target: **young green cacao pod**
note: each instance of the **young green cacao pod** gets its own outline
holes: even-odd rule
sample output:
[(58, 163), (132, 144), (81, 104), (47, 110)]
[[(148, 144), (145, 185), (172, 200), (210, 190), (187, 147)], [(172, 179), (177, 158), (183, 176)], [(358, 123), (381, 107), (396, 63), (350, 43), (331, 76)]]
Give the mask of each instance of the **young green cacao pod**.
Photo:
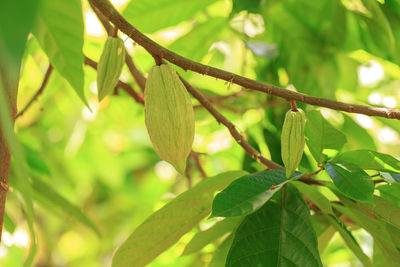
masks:
[(184, 174), (187, 158), (191, 150), (194, 138), (194, 126), (195, 120), (193, 108), (189, 95), (173, 67), (169, 65), (163, 64), (159, 66), (153, 66), (150, 71), (146, 82), (145, 93), (145, 121), (147, 129), (155, 150), (160, 157), (174, 166), (179, 173)]
[(99, 60), (97, 72), (97, 77), (98, 97), (99, 101), (109, 94), (114, 88), (118, 82), (122, 69), (124, 63), (125, 55), (125, 47), (123, 41), (117, 37), (109, 37), (106, 41), (101, 55)]
[(282, 159), (286, 169), (286, 175), (289, 179), (292, 176), (299, 164), (303, 154), (305, 143), (304, 131), (305, 123), (305, 114), (303, 110), (299, 109), (296, 111), (289, 110), (286, 114), (285, 119), (282, 130), (281, 139), (281, 151)]

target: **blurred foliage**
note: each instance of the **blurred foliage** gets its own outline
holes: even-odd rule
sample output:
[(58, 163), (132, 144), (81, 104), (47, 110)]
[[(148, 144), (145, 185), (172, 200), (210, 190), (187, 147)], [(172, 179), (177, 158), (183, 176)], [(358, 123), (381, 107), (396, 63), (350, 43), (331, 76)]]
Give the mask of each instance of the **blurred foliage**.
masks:
[[(188, 189), (188, 178), (176, 173), (172, 166), (160, 159), (153, 149), (145, 127), (143, 107), (122, 90), (97, 103), (96, 72), (83, 64), (83, 54), (98, 62), (106, 35), (87, 2), (42, 0), (37, 8), (31, 0), (3, 3), (0, 12), (0, 51), (10, 51), (11, 60), (0, 53), (1, 71), (11, 62), (18, 67), (24, 46), (18, 90), (18, 111), (26, 105), (38, 89), (49, 64), (55, 67), (45, 90), (26, 113), (16, 120), (15, 130), (21, 156), (14, 155), (6, 209), (5, 228), (0, 249), (0, 266), (21, 267), (32, 243), (29, 226), (32, 222), (27, 197), (30, 192), (34, 206), (34, 228), (37, 240), (37, 251), (33, 266), (111, 266), (114, 253), (135, 229), (152, 214)], [(400, 107), (400, 5), (398, 1), (354, 0), (329, 1), (283, 0), (253, 1), (198, 0), (188, 1), (121, 0), (112, 2), (132, 24), (155, 41), (188, 58), (254, 79), (315, 96), (352, 103), (391, 108)], [(390, 159), (374, 154), (374, 167), (365, 172), (358, 167), (364, 176), (384, 173), (391, 183), (378, 186), (375, 191), (394, 209), (400, 205), (398, 180), (400, 149), (400, 127), (398, 121), (345, 113), (299, 104), (312, 117), (308, 145), (299, 168), (302, 173), (316, 171), (319, 163), (334, 157), (341, 151), (366, 150), (357, 154), (347, 154), (353, 161), (378, 152), (390, 154)], [(326, 188), (319, 191), (322, 195), (299, 188), (300, 192), (312, 200), (317, 194), (323, 203), (340, 199), (346, 206), (333, 205), (340, 221), (330, 221), (324, 217), (312, 216), (323, 266), (360, 266), (357, 257), (372, 256), (378, 267), (388, 263), (387, 259), (398, 260), (399, 239), (387, 244), (393, 238), (399, 237), (397, 225), (386, 226), (389, 220), (384, 214), (378, 214), (384, 221), (380, 225), (389, 231), (374, 228), (374, 221), (369, 217), (357, 212), (357, 208), (373, 209), (351, 201), (352, 194), (333, 193)], [(228, 97), (215, 101), (215, 107), (234, 123), (252, 145), (265, 156), (281, 164), (280, 133), (284, 116), (290, 105), (284, 100), (249, 90), (208, 77), (176, 68), (192, 84), (215, 99), (222, 95)], [(178, 241), (148, 265), (155, 266), (223, 266), (232, 242), (237, 250), (241, 249), (232, 232), (239, 222), (204, 217), (196, 226), (177, 236)], [(219, 124), (202, 107), (196, 110), (196, 134), (193, 150), (200, 153), (199, 159), (208, 177), (228, 171), (239, 170), (254, 172), (263, 170), (264, 166), (251, 159), (231, 137), (228, 130)], [(127, 49), (139, 70), (145, 74), (154, 63), (154, 59), (141, 47), (122, 34)], [(204, 183), (193, 158), (188, 159), (188, 167), (192, 186)], [(125, 66), (120, 79), (129, 84), (139, 93), (139, 88)], [(264, 218), (269, 209), (277, 209), (275, 202), (249, 216)], [(316, 178), (328, 181), (328, 174), (322, 171)], [(18, 173), (24, 163), (25, 157), (27, 174)], [(314, 141), (325, 136), (329, 143)], [(305, 207), (303, 201), (299, 198), (294, 201)], [(225, 231), (217, 226), (222, 224), (228, 227)], [(275, 195), (275, 201), (284, 201)], [(20, 6), (26, 1), (30, 6)], [(14, 18), (13, 26), (7, 24)]]

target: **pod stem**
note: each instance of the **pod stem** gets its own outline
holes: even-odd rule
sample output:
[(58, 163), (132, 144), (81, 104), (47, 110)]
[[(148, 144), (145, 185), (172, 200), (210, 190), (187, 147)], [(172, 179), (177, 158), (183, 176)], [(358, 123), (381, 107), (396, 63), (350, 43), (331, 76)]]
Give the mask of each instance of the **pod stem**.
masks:
[(113, 37), (117, 37), (118, 35), (118, 28), (116, 25), (113, 29), (112, 35)]
[(293, 112), (297, 112), (298, 111), (297, 107), (296, 102), (295, 100), (290, 100), (291, 105), (291, 109)]

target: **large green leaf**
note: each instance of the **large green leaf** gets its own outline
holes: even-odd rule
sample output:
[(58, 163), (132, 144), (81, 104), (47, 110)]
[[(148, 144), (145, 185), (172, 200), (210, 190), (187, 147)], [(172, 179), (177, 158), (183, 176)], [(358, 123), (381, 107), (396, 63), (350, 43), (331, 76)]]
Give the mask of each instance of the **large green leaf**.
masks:
[(216, 42), (228, 23), (228, 19), (221, 17), (218, 17), (210, 19), (206, 22), (195, 26), (195, 28), (188, 33), (182, 36), (173, 42), (169, 47), (173, 51), (183, 56), (188, 57), (192, 60), (197, 61), (201, 61), (204, 56), (208, 53), (209, 49), (214, 42)]
[(393, 184), (388, 184), (382, 185), (377, 188), (380, 192), (380, 196), (384, 198), (394, 204), (400, 207), (400, 185), (399, 183), (395, 183)]
[[(236, 180), (220, 193), (215, 196), (212, 207), (212, 217), (226, 217), (246, 215), (253, 212), (262, 206), (285, 184), (290, 181), (286, 177), (285, 170), (268, 170), (255, 174), (250, 174), (242, 177)], [(299, 173), (295, 173), (295, 175), (299, 175)]]
[(375, 244), (377, 245), (382, 252), (388, 263), (392, 263), (387, 266), (398, 266), (394, 263), (400, 262), (400, 254), (397, 248), (393, 243), (392, 239), (386, 229), (385, 223), (379, 220), (375, 216), (371, 216), (370, 211), (363, 209), (351, 200), (347, 198), (336, 191), (332, 190), (337, 194), (344, 205), (337, 204), (333, 204), (334, 207), (342, 213), (344, 214), (361, 227), (367, 231), (373, 236)]
[(326, 216), (331, 224), (337, 231), (341, 236), (345, 242), (346, 244), (360, 261), (362, 262), (363, 266), (368, 267), (373, 266), (369, 257), (365, 254), (356, 240), (349, 230), (347, 230), (344, 224), (335, 217), (333, 216), (328, 215)]
[(130, 1), (123, 12), (123, 16), (131, 23), (141, 31), (149, 33), (168, 27), (176, 25), (181, 22), (192, 18), (197, 13), (205, 9), (207, 6), (216, 1), (217, 0), (194, 0), (190, 1), (184, 0), (136, 0), (134, 1)]
[(315, 111), (306, 112), (307, 120), (305, 130), (305, 136), (308, 148), (315, 159), (319, 164), (323, 162), (327, 157), (323, 154), (324, 149), (330, 149), (339, 151), (343, 146), (346, 142), (346, 138), (344, 134), (338, 130), (333, 127), (329, 122), (325, 120), (319, 111)]
[(186, 246), (184, 250), (182, 255), (187, 255), (198, 251), (218, 238), (227, 233), (232, 231), (239, 224), (243, 218), (239, 217), (235, 217), (233, 218), (227, 218), (223, 220), (218, 222), (213, 226), (207, 230), (198, 232), (191, 240)]
[(141, 224), (122, 245), (117, 251), (113, 259), (113, 266), (144, 266), (150, 262), (160, 254), (180, 239), (180, 237), (190, 230), (202, 219), (210, 213), (212, 201), (215, 191), (222, 189), (234, 180), (246, 174), (244, 171), (232, 171), (223, 173), (211, 178), (206, 178), (194, 187), (186, 191), (154, 213)]
[(49, 58), (50, 62), (55, 68), (69, 83), (73, 88), (84, 103), (87, 104), (84, 93), (84, 80), (83, 63), (84, 59), (82, 50), (83, 48), (83, 38), (84, 30), (81, 4), (79, 0), (61, 0), (57, 1), (49, 0), (43, 0), (39, 13), (36, 27), (33, 32), (40, 45)]
[(362, 201), (371, 201), (373, 196), (374, 188), (374, 184), (372, 180), (369, 175), (356, 165), (348, 162), (334, 161), (336, 162), (329, 162), (327, 165), (327, 171), (329, 175), (338, 189), (344, 194), (349, 197), (355, 200)]
[(213, 257), (211, 261), (208, 266), (209, 267), (220, 267), (225, 265), (226, 259), (230, 248), (234, 238), (234, 234), (230, 234), (219, 246), (214, 253)]
[(347, 151), (341, 154), (336, 157), (337, 160), (350, 162), (358, 166), (363, 169), (375, 170), (384, 171), (400, 171), (400, 161), (389, 155), (370, 150), (355, 150), (351, 151)]
[(296, 188), (290, 185), (286, 185), (285, 187), (260, 209), (254, 213), (246, 217), (238, 228), (226, 261), (226, 266), (262, 266), (266, 267), (273, 266), (322, 266), (318, 250), (317, 239), (311, 221), (309, 210), (301, 195)]
[[(342, 114), (344, 118), (344, 122), (341, 129), (346, 135), (348, 142), (346, 145), (352, 149), (366, 149), (375, 150), (377, 149), (374, 140), (365, 128), (362, 127), (357, 123), (349, 116), (345, 114)], [(343, 79), (344, 79), (351, 75), (346, 74), (342, 74)], [(350, 91), (354, 91), (354, 85)], [(359, 76), (355, 75), (356, 79)], [(348, 72), (350, 70), (345, 70)]]
[(32, 186), (34, 191), (33, 196), (39, 203), (45, 202), (45, 205), (51, 209), (55, 208), (62, 212), (65, 212), (68, 216), (72, 216), (76, 218), (80, 222), (95, 232), (99, 237), (101, 236), (100, 232), (94, 223), (82, 212), (80, 208), (73, 204), (58, 193), (48, 184), (40, 179), (35, 177), (35, 179), (32, 179), (33, 184)]
[(25, 48), (25, 44), (33, 23), (37, 11), (38, 1), (24, 0), (19, 0), (15, 1), (2, 1), (0, 12), (0, 59), (0, 65), (3, 65), (4, 70), (10, 69), (19, 71), (21, 61)]

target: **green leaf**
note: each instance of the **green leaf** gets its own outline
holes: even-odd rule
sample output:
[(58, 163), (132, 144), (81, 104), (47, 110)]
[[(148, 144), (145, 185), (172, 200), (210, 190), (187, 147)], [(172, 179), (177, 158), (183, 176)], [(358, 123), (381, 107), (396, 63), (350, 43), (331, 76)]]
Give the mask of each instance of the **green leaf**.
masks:
[(150, 0), (137, 0), (133, 1), (130, 1), (123, 12), (123, 16), (131, 23), (141, 31), (151, 33), (164, 28), (176, 25), (179, 23), (192, 18), (197, 13), (205, 9), (210, 4), (215, 2), (217, 0), (194, 0), (190, 1), (184, 0), (160, 0), (156, 1)]
[(228, 19), (221, 17), (216, 17), (206, 21), (206, 22), (195, 26), (193, 30), (186, 34), (180, 37), (172, 43), (169, 47), (171, 50), (183, 56), (188, 57), (192, 60), (197, 61), (201, 61), (208, 52), (212, 44), (217, 41), (219, 37), (224, 30), (228, 24)]
[(336, 159), (342, 161), (350, 162), (358, 166), (363, 169), (383, 171), (400, 171), (400, 161), (389, 155), (370, 150), (353, 150), (351, 151), (347, 151), (337, 156)]
[(327, 217), (329, 221), (332, 225), (339, 233), (347, 245), (355, 255), (362, 263), (365, 267), (373, 266), (370, 259), (363, 251), (354, 237), (351, 233), (351, 232), (347, 230), (344, 224), (335, 217), (333, 216), (328, 215), (325, 217)]
[(346, 162), (336, 161), (334, 162), (329, 162), (327, 165), (327, 171), (329, 175), (333, 181), (335, 185), (342, 193), (351, 198), (355, 200), (362, 201), (371, 201), (373, 196), (374, 188), (374, 184), (372, 180), (369, 175), (356, 165)]
[(50, 176), (50, 171), (47, 165), (47, 163), (43, 160), (42, 155), (38, 152), (26, 146), (24, 146), (25, 157), (29, 168), (32, 171), (42, 174)]
[[(286, 177), (285, 170), (269, 170), (254, 174), (250, 174), (242, 177), (236, 180), (225, 189), (215, 196), (212, 207), (212, 217), (226, 217), (246, 215), (253, 212), (262, 206), (285, 184), (290, 181)], [(295, 173), (295, 175), (299, 175), (299, 173)]]
[(234, 240), (227, 257), (226, 266), (311, 266), (322, 266), (318, 250), (317, 239), (311, 221), (310, 212), (301, 195), (296, 188), (290, 185), (286, 185), (285, 187), (260, 209), (254, 213), (246, 217), (236, 231)]
[(244, 0), (246, 1), (240, 0), (232, 0), (232, 8), (231, 15), (232, 15), (236, 14), (244, 10), (246, 10), (250, 13), (261, 13), (262, 9), (261, 9), (264, 3), (264, 1), (262, 0)]
[[(336, 209), (348, 217), (353, 221), (372, 235), (375, 243), (379, 248), (382, 252), (388, 263), (393, 263), (400, 262), (400, 254), (397, 249), (394, 245), (389, 234), (386, 229), (385, 224), (373, 216), (367, 211), (362, 209), (355, 203), (351, 200), (342, 195), (338, 191), (333, 190), (339, 197), (345, 206), (338, 204), (332, 204)], [(391, 264), (388, 266), (396, 266), (395, 264)]]
[(58, 1), (48, 0), (43, 0), (40, 8), (36, 27), (33, 32), (41, 47), (47, 55), (51, 63), (54, 67), (69, 83), (84, 103), (87, 105), (84, 93), (84, 78), (83, 65), (84, 59), (82, 50), (83, 48), (83, 38), (84, 30), (81, 4), (79, 0), (62, 0)]
[(26, 40), (33, 24), (36, 14), (38, 3), (38, 1), (24, 0), (20, 0), (18, 1), (2, 1), (0, 12), (0, 35), (0, 57), (1, 59), (0, 64), (12, 69), (19, 71), (21, 61), (24, 53)]
[(147, 218), (131, 235), (122, 245), (117, 251), (113, 259), (113, 266), (144, 266), (149, 263), (161, 253), (175, 243), (187, 232), (191, 229), (210, 212), (212, 201), (215, 191), (222, 189), (234, 180), (246, 174), (244, 171), (233, 171), (223, 173), (213, 177), (204, 179), (200, 183), (183, 193)]
[(212, 259), (208, 266), (209, 267), (220, 267), (225, 265), (226, 259), (230, 248), (234, 238), (234, 234), (230, 234), (215, 251)]
[(315, 213), (315, 214), (311, 216), (312, 223), (315, 231), (318, 238), (318, 250), (322, 255), (322, 253), (326, 248), (336, 232), (335, 228), (330, 224), (327, 218), (324, 214), (320, 213)]
[(309, 198), (323, 213), (331, 215), (334, 215), (329, 199), (324, 196), (315, 186), (310, 186), (302, 182), (294, 181), (292, 182), (291, 182), (300, 192), (301, 193)]
[(380, 192), (380, 196), (384, 198), (394, 204), (400, 207), (400, 184), (396, 183), (392, 184), (390, 184), (382, 185), (377, 188)]
[(324, 149), (331, 149), (339, 151), (343, 146), (346, 142), (346, 138), (344, 134), (338, 130), (333, 127), (329, 122), (325, 120), (319, 111), (314, 110), (306, 113), (307, 120), (305, 130), (305, 138), (309, 149), (311, 153), (315, 159), (319, 164), (323, 163), (326, 159), (326, 157), (323, 153)]
[[(346, 135), (348, 139), (348, 146), (352, 149), (360, 149), (360, 148), (364, 149), (375, 150), (377, 149), (373, 138), (369, 135), (368, 131), (357, 123), (349, 116), (345, 114), (342, 114), (344, 118), (344, 122), (342, 126), (342, 130)], [(347, 74), (342, 74), (342, 77), (345, 78), (351, 75)], [(357, 85), (352, 87), (351, 91), (354, 91), (354, 89)], [(354, 76), (357, 78), (357, 74)]]
[(5, 212), (4, 215), (4, 226), (7, 231), (11, 233), (15, 232), (16, 226), (13, 220), (8, 216), (7, 212)]
[(223, 235), (231, 231), (241, 222), (243, 218), (239, 217), (233, 218), (227, 218), (223, 220), (216, 223), (215, 225), (208, 229), (197, 233), (186, 246), (182, 254), (183, 255), (187, 255), (195, 252), (200, 250), (204, 247)]
[(38, 178), (34, 178), (32, 181), (32, 186), (34, 190), (34, 194), (33, 195), (35, 199), (41, 201), (45, 201), (48, 206), (50, 204), (50, 208), (58, 208), (59, 211), (64, 212), (69, 216), (75, 217), (78, 221), (92, 230), (101, 238), (101, 233), (92, 221), (82, 212), (80, 208), (73, 204), (61, 195), (54, 190), (50, 185), (43, 181)]

